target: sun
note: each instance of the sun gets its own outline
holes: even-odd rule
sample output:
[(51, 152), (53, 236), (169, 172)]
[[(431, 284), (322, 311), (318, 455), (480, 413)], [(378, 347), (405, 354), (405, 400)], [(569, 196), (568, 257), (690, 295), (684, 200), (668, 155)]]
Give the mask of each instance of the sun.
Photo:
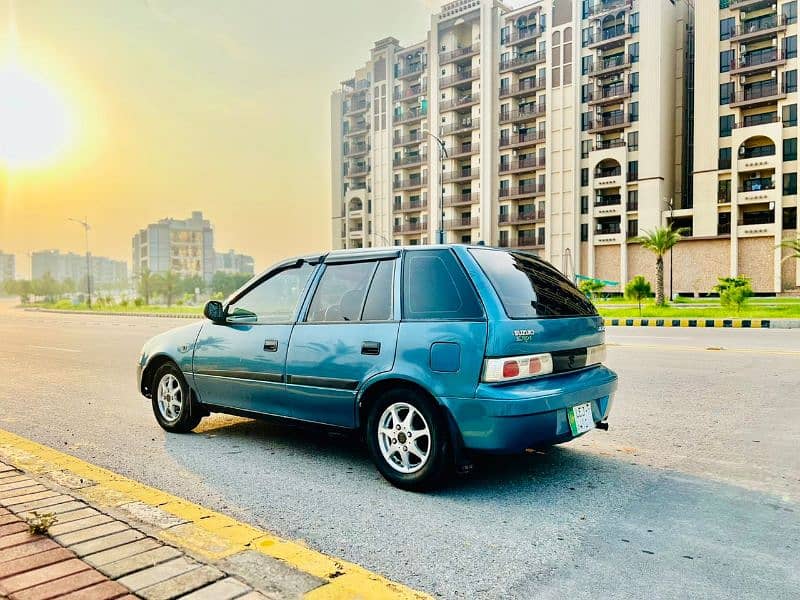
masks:
[(23, 168), (39, 166), (54, 161), (65, 149), (69, 143), (71, 135), (71, 125), (66, 104), (60, 96), (44, 81), (17, 66), (13, 65), (0, 65), (0, 169), (4, 164), (9, 167)]

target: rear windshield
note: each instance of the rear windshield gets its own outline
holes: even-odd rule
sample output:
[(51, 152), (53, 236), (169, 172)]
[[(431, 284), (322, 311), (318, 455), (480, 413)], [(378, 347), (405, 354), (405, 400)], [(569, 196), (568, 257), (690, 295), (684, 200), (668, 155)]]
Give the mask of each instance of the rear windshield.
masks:
[(550, 264), (529, 254), (488, 249), (471, 249), (470, 251), (496, 290), (508, 316), (515, 319), (534, 318), (561, 317), (594, 316), (598, 314), (593, 304), (567, 279)]

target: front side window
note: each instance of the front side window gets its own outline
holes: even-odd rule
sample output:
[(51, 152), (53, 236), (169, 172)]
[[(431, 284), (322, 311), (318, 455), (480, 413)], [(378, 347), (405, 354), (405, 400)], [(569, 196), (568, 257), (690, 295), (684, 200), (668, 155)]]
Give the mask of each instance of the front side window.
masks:
[(288, 322), (294, 319), (303, 292), (314, 267), (306, 262), (299, 267), (293, 267), (278, 272), (259, 284), (227, 307), (227, 320), (232, 323), (244, 323), (255, 324)]
[(473, 287), (451, 251), (447, 250), (434, 250), (430, 251), (411, 251), (406, 253), (403, 269), (403, 318), (411, 320), (477, 320), (483, 318), (483, 311)]
[(325, 270), (315, 292), (306, 318), (306, 322), (354, 322), (362, 320), (362, 314), (366, 312), (369, 305), (369, 320), (388, 320), (391, 316), (391, 285), (392, 261), (327, 264)]
[(488, 278), (498, 295), (508, 316), (515, 319), (558, 317), (597, 316), (597, 312), (593, 304), (567, 279), (551, 265), (527, 253), (501, 251), (489, 249), (471, 249), (470, 252)]

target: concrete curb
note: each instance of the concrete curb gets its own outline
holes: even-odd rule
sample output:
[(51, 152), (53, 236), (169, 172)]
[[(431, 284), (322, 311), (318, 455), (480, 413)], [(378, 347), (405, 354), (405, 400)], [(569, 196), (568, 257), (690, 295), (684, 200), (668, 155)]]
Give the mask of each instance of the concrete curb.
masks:
[[(115, 576), (120, 570), (119, 582), (149, 600), (180, 597), (157, 586), (151, 595), (142, 592), (165, 581), (188, 587), (196, 584), (190, 572), (202, 577), (201, 593), (213, 586), (245, 586), (262, 594), (213, 594), (191, 595), (192, 600), (203, 598), (303, 598), (307, 600), (352, 600), (358, 598), (374, 598), (384, 600), (430, 600), (430, 596), (389, 580), (360, 566), (318, 552), (297, 541), (287, 540), (194, 503), (6, 431), (0, 429), (0, 461), (26, 474), (32, 493), (18, 496), (15, 490), (12, 512), (36, 510), (55, 512), (54, 505), (69, 506), (69, 510), (88, 509), (111, 518), (116, 524), (103, 531), (102, 537), (87, 533), (92, 539), (84, 540), (80, 532), (68, 539), (77, 546), (63, 543), (81, 557), (96, 554), (104, 561), (112, 555)], [(143, 540), (149, 547), (133, 556), (117, 557), (114, 550)], [(160, 564), (153, 566), (147, 561), (152, 554), (158, 554)], [(6, 496), (0, 494), (1, 507)]]
[(673, 327), (702, 328), (730, 328), (793, 329), (800, 328), (800, 319), (724, 319), (682, 318), (678, 319), (670, 318), (604, 318), (605, 326), (636, 327)]
[(23, 310), (30, 312), (39, 312), (63, 314), (102, 316), (148, 317), (159, 318), (181, 318), (198, 320), (203, 318), (203, 314), (169, 313), (153, 313), (131, 312), (98, 311), (80, 310), (71, 310), (53, 309), (37, 307), (27, 307)]

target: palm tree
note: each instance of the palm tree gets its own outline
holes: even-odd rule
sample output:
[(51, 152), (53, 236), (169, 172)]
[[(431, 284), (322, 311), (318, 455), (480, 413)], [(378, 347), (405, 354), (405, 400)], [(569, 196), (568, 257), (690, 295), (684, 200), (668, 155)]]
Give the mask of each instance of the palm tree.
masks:
[(784, 261), (789, 259), (794, 258), (800, 261), (800, 238), (797, 239), (784, 241), (781, 246), (788, 248), (792, 251), (792, 253), (783, 258)]
[(634, 242), (641, 244), (643, 248), (648, 249), (656, 255), (656, 305), (661, 306), (665, 305), (664, 290), (664, 263), (663, 259), (664, 255), (676, 245), (681, 239), (683, 230), (673, 230), (671, 226), (666, 227), (662, 227), (649, 231), (644, 231), (644, 235), (636, 238)]

